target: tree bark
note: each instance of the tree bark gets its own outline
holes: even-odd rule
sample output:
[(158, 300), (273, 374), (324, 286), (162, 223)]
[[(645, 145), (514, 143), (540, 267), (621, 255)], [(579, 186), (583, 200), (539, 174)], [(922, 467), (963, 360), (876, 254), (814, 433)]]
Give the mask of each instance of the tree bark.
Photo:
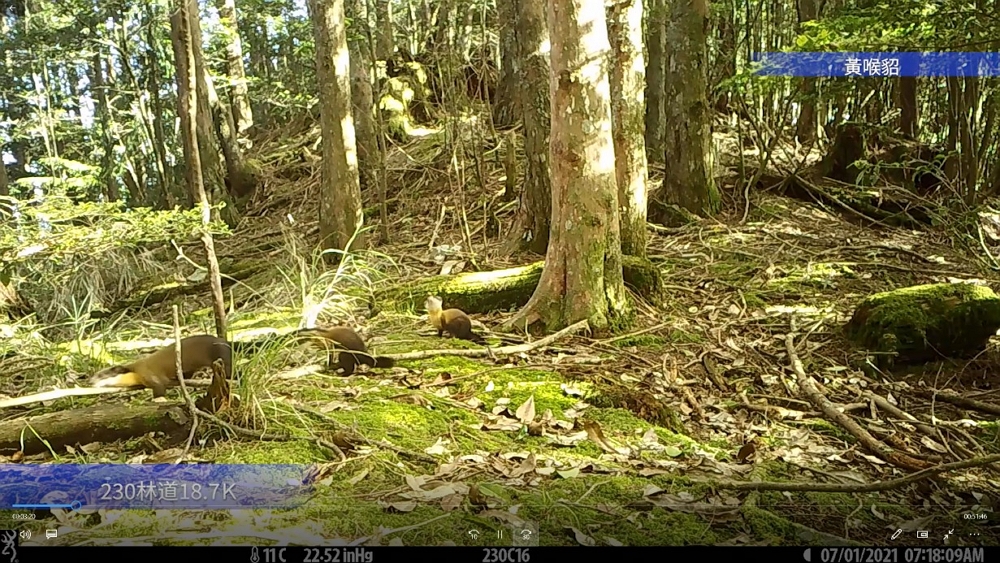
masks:
[(375, 6), (377, 25), (376, 60), (388, 61), (393, 59), (395, 50), (394, 29), (392, 17), (392, 9), (390, 0), (375, 0)]
[[(346, 34), (344, 0), (310, 0), (316, 47), (322, 138), (320, 222), (321, 247), (326, 250), (349, 252), (354, 247), (363, 246), (360, 230), (363, 225), (363, 220), (354, 126), (351, 117), (350, 65)], [(331, 251), (324, 255), (329, 260), (339, 262), (343, 255), (337, 256)]]
[(518, 214), (512, 234), (516, 237), (515, 245), (538, 254), (544, 254), (548, 246), (552, 213), (552, 193), (549, 162), (550, 106), (550, 71), (549, 54), (544, 48), (549, 39), (545, 3), (533, 0), (516, 0), (518, 16), (515, 38), (518, 47), (521, 75), (519, 105), (524, 126), (526, 162), (523, 187)]
[(668, 11), (666, 0), (648, 0), (647, 27), (645, 40), (648, 56), (646, 60), (646, 88), (645, 141), (648, 159), (653, 162), (663, 163), (664, 152), (666, 88), (666, 30)]
[(608, 74), (609, 46), (603, 0), (548, 0), (548, 17), (551, 40), (551, 109), (552, 225), (544, 269), (534, 293), (523, 309), (507, 325), (526, 329), (542, 325), (547, 331), (556, 330), (585, 319), (593, 331), (600, 332), (623, 325), (628, 304), (623, 281), (615, 165), (609, 156), (614, 154)]
[(91, 66), (91, 80), (92, 90), (97, 102), (97, 112), (101, 129), (101, 140), (103, 151), (101, 170), (101, 174), (105, 187), (105, 196), (108, 201), (118, 201), (120, 197), (118, 186), (114, 176), (114, 147), (110, 130), (111, 124), (103, 67), (103, 51), (99, 49), (92, 55)]
[[(169, 208), (174, 208), (178, 203), (175, 191), (177, 184), (172, 182), (168, 173), (169, 165), (166, 158), (166, 136), (164, 131), (163, 120), (164, 111), (161, 100), (160, 85), (160, 57), (156, 31), (158, 27), (158, 17), (154, 9), (154, 4), (150, 3), (147, 7), (147, 33), (146, 40), (148, 47), (148, 62), (147, 66), (148, 88), (151, 100), (151, 114), (153, 134), (153, 144), (157, 159), (157, 173), (164, 200)], [(189, 200), (188, 205), (193, 205), (193, 201)], [(190, 197), (190, 191), (186, 191)]]
[[(817, 128), (817, 78), (806, 77), (801, 79), (804, 81), (802, 98), (798, 118), (796, 124), (796, 139), (803, 145), (815, 139)], [(801, 24), (814, 20), (819, 17), (820, 5), (819, 0), (797, 0), (796, 4), (799, 28), (801, 34)]]
[(372, 54), (370, 20), (367, 16), (366, 0), (352, 0), (347, 6), (350, 10), (347, 15), (352, 23), (357, 28), (351, 36), (356, 39), (349, 42), (350, 71), (351, 75), (350, 86), (357, 150), (360, 188), (363, 190), (377, 186), (378, 142), (375, 123), (373, 87), (371, 75), (372, 65)]
[[(9, 187), (9, 178), (6, 169), (6, 163), (0, 157), (0, 221), (8, 219), (12, 213), (13, 207), (13, 200), (10, 196)], [(4, 147), (0, 142), (0, 155), (2, 155)]]
[(608, 34), (613, 55), (610, 81), (612, 121), (613, 129), (621, 236), (621, 250), (624, 254), (644, 257), (646, 253), (646, 227), (648, 174), (644, 133), (645, 107), (644, 103), (645, 63), (643, 59), (642, 24), (643, 0), (623, 0), (615, 3), (608, 8)]
[[(181, 12), (177, 11), (171, 16), (172, 40), (178, 74), (178, 81), (189, 72), (187, 65), (189, 61), (184, 46), (179, 40), (180, 33), (185, 33), (191, 39), (194, 63), (190, 70), (194, 75), (197, 87), (195, 91), (196, 108), (193, 110), (197, 120), (195, 124), (198, 135), (196, 148), (199, 152), (201, 182), (196, 182), (189, 167), (186, 175), (191, 198), (195, 203), (200, 202), (198, 188), (210, 195), (210, 204), (225, 203), (222, 216), (230, 225), (235, 224), (234, 210), (224, 190), (225, 178), (219, 145), (217, 141), (208, 95), (208, 85), (201, 53), (200, 24), (196, 21), (199, 15), (197, 0), (185, 0), (185, 13), (188, 14), (190, 29), (183, 29), (179, 20)], [(217, 212), (213, 209), (212, 214), (217, 216)]]
[(518, 14), (517, 0), (498, 0), (497, 5), (499, 28), (500, 57), (501, 61), (496, 93), (492, 101), (492, 114), (494, 125), (499, 128), (511, 127), (515, 123), (516, 115), (520, 110), (517, 106), (517, 100), (521, 87), (519, 76), (519, 56), (517, 51), (516, 30)]
[(899, 126), (904, 137), (915, 140), (919, 133), (919, 117), (918, 113), (919, 109), (917, 100), (918, 86), (917, 77), (898, 77), (897, 100), (897, 105), (900, 109)]
[(713, 174), (711, 114), (707, 99), (707, 39), (706, 30), (709, 14), (709, 0), (672, 0), (667, 30), (666, 99), (671, 102), (665, 105), (666, 115), (665, 162), (670, 165), (666, 167), (662, 189), (656, 194), (652, 216), (661, 221), (666, 215), (665, 208), (668, 203), (674, 203), (694, 214), (709, 215), (716, 212), (720, 205), (720, 197)]
[(243, 52), (235, 0), (218, 0), (217, 5), (221, 26), (225, 31), (225, 45), (228, 75), (231, 84), (230, 101), (234, 121), (237, 128), (237, 133), (241, 135), (247, 131), (253, 124), (253, 120), (243, 59)]

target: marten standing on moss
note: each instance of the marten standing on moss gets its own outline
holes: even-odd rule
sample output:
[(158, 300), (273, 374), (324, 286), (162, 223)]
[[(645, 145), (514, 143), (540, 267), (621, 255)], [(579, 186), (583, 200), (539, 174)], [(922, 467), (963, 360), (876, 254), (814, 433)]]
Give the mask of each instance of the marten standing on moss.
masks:
[[(97, 373), (93, 378), (93, 386), (98, 387), (113, 387), (118, 388), (141, 387), (152, 389), (154, 399), (165, 396), (167, 387), (178, 386), (176, 367), (176, 349), (173, 343), (131, 363), (107, 368)], [(211, 367), (215, 360), (222, 359), (226, 378), (232, 378), (232, 349), (230, 343), (223, 339), (209, 335), (197, 335), (181, 339), (181, 349), (183, 376), (186, 380), (197, 372)]]
[(430, 296), (424, 301), (430, 323), (438, 332), (438, 337), (443, 336), (443, 332), (448, 332), (452, 337), (485, 345), (486, 341), (483, 337), (472, 330), (472, 322), (468, 315), (459, 309), (453, 309), (442, 310), (442, 300), (436, 296)]
[(363, 340), (352, 328), (341, 326), (334, 327), (323, 327), (299, 329), (293, 334), (318, 336), (324, 340), (325, 347), (329, 348), (333, 344), (328, 357), (328, 369), (334, 371), (339, 368), (344, 370), (343, 376), (349, 376), (353, 374), (357, 365), (362, 364), (372, 368), (388, 369), (396, 365), (392, 358), (381, 356), (373, 356), (367, 353), (367, 348)]

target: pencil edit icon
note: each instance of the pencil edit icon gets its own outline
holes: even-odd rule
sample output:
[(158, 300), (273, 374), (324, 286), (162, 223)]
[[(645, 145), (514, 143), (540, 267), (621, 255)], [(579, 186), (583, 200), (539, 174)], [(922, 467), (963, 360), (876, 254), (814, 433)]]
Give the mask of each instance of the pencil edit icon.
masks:
[(891, 537), (890, 540), (896, 540), (902, 533), (902, 529), (897, 529)]

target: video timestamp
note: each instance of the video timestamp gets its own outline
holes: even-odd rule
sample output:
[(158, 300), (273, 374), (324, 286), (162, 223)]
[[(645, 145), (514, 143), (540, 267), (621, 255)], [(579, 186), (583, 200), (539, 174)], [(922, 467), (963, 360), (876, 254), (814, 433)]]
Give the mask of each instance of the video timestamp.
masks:
[(164, 481), (150, 481), (138, 483), (105, 483), (101, 484), (97, 493), (99, 500), (108, 501), (156, 500), (169, 502), (184, 501), (218, 501), (230, 499), (237, 500), (234, 491), (235, 483), (211, 483), (205, 484), (181, 482), (166, 480)]
[(932, 547), (887, 547), (883, 548), (875, 547), (871, 548), (863, 547), (836, 547), (820, 549), (820, 563), (984, 563), (984, 548)]

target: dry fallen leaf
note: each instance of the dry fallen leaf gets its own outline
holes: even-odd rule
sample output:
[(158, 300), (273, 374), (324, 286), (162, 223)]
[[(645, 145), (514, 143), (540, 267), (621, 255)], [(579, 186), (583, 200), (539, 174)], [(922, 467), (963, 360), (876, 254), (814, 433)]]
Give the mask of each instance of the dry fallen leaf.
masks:
[(567, 527), (573, 534), (574, 538), (580, 545), (587, 546), (596, 546), (596, 541), (592, 537), (586, 534), (578, 529), (574, 527)]
[(534, 395), (531, 395), (516, 411), (515, 415), (520, 422), (524, 424), (528, 424), (532, 422), (536, 415), (534, 401)]

